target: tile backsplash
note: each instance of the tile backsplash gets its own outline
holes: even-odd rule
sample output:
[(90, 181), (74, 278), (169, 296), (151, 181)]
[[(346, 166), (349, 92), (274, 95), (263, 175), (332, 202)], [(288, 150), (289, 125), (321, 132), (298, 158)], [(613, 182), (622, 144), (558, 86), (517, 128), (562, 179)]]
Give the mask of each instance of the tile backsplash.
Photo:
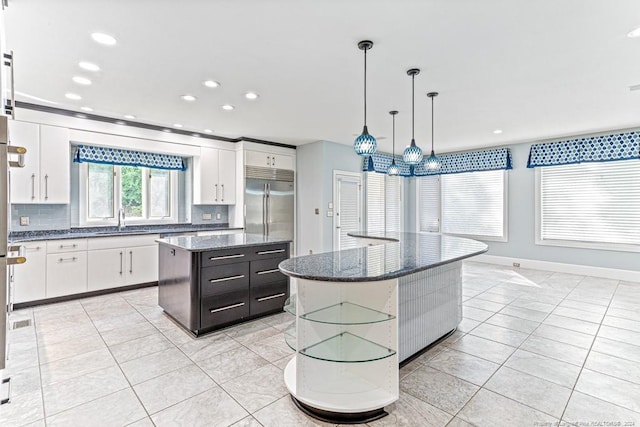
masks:
[[(224, 205), (193, 205), (191, 211), (191, 220), (192, 224), (208, 224), (229, 223), (228, 206)], [(203, 214), (211, 214), (211, 219), (203, 220)], [(220, 219), (216, 219), (218, 214), (220, 215)]]
[[(58, 230), (70, 228), (70, 212), (69, 205), (65, 204), (11, 204), (11, 230), (16, 231), (47, 230)], [(29, 217), (29, 226), (20, 226), (20, 217)]]

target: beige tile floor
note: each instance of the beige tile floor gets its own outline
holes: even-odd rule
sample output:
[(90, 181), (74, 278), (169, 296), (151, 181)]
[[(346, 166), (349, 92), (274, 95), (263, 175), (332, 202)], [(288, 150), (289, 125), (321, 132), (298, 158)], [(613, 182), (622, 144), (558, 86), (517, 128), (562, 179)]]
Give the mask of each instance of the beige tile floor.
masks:
[[(391, 414), (370, 426), (502, 426), (603, 425), (640, 426), (640, 284), (528, 269), (513, 269), (467, 261), (463, 269), (464, 319), (455, 335), (401, 369), (400, 400), (387, 408)], [(9, 320), (32, 319), (32, 326), (11, 330), (8, 369), (1, 375), (12, 377), (11, 403), (0, 406), (0, 426), (231, 426), (302, 426), (329, 425), (306, 417), (293, 406), (282, 381), (284, 367), (293, 354), (284, 342), (283, 331), (292, 319), (284, 313), (232, 327), (196, 340), (169, 320), (157, 305), (157, 288), (139, 290), (16, 311)]]

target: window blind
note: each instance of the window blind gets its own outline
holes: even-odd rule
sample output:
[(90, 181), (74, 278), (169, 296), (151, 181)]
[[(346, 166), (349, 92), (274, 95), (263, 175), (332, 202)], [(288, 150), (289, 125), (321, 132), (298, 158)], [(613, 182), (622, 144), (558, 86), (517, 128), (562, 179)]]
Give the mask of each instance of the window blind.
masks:
[(395, 232), (402, 231), (403, 227), (403, 186), (401, 177), (390, 177), (383, 174), (375, 173), (366, 173), (366, 180), (367, 231), (388, 231)]
[(474, 172), (446, 175), (441, 175), (441, 197), (442, 225), (441, 229), (442, 233), (458, 234), (482, 237), (506, 238), (506, 234), (504, 218), (504, 190), (505, 172), (501, 170), (491, 171)]
[(417, 178), (418, 196), (418, 226), (420, 232), (440, 232), (440, 178), (437, 176), (425, 176)]
[(549, 240), (640, 245), (640, 161), (636, 160), (610, 162), (588, 163), (540, 168), (540, 237), (542, 241)]
[(366, 214), (367, 218), (367, 231), (381, 231), (385, 230), (385, 212), (384, 203), (385, 199), (384, 176), (383, 174), (373, 173), (366, 173), (366, 196), (367, 210)]
[(383, 176), (385, 181), (385, 231), (398, 232), (402, 231), (402, 219), (403, 214), (402, 205), (402, 178), (398, 176)]

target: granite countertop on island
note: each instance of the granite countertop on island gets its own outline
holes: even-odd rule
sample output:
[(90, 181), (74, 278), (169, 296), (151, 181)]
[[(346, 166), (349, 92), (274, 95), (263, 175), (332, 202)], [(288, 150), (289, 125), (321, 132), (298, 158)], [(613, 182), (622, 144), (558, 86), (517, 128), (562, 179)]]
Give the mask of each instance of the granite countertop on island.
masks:
[(284, 274), (292, 277), (319, 281), (340, 282), (355, 282), (378, 281), (397, 278), (484, 253), (488, 250), (488, 246), (481, 242), (464, 238), (436, 234), (418, 233), (376, 233), (354, 232), (348, 234), (353, 237), (381, 240), (379, 245), (368, 246), (292, 258), (282, 262), (279, 267)]
[(181, 236), (164, 238), (156, 240), (158, 243), (167, 245), (192, 252), (197, 252), (238, 247), (288, 243), (292, 240), (284, 238), (268, 237), (258, 234), (236, 233), (234, 234), (229, 234), (209, 236)]

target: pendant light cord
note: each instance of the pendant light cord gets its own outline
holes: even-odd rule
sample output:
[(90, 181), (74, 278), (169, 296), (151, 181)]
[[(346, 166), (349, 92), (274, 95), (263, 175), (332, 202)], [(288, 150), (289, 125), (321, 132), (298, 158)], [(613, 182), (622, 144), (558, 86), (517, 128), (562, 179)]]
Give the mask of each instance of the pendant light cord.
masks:
[(432, 154), (434, 151), (434, 97), (431, 97), (432, 105), (432, 145)]
[(396, 114), (392, 115), (392, 136), (393, 134), (392, 142), (393, 146), (392, 151), (392, 161), (395, 162), (395, 115)]
[(414, 85), (415, 79), (415, 75), (416, 74), (412, 75), (412, 141), (416, 138), (414, 138), (415, 118), (415, 89)]
[(364, 49), (364, 125), (366, 128), (367, 122), (367, 49)]

